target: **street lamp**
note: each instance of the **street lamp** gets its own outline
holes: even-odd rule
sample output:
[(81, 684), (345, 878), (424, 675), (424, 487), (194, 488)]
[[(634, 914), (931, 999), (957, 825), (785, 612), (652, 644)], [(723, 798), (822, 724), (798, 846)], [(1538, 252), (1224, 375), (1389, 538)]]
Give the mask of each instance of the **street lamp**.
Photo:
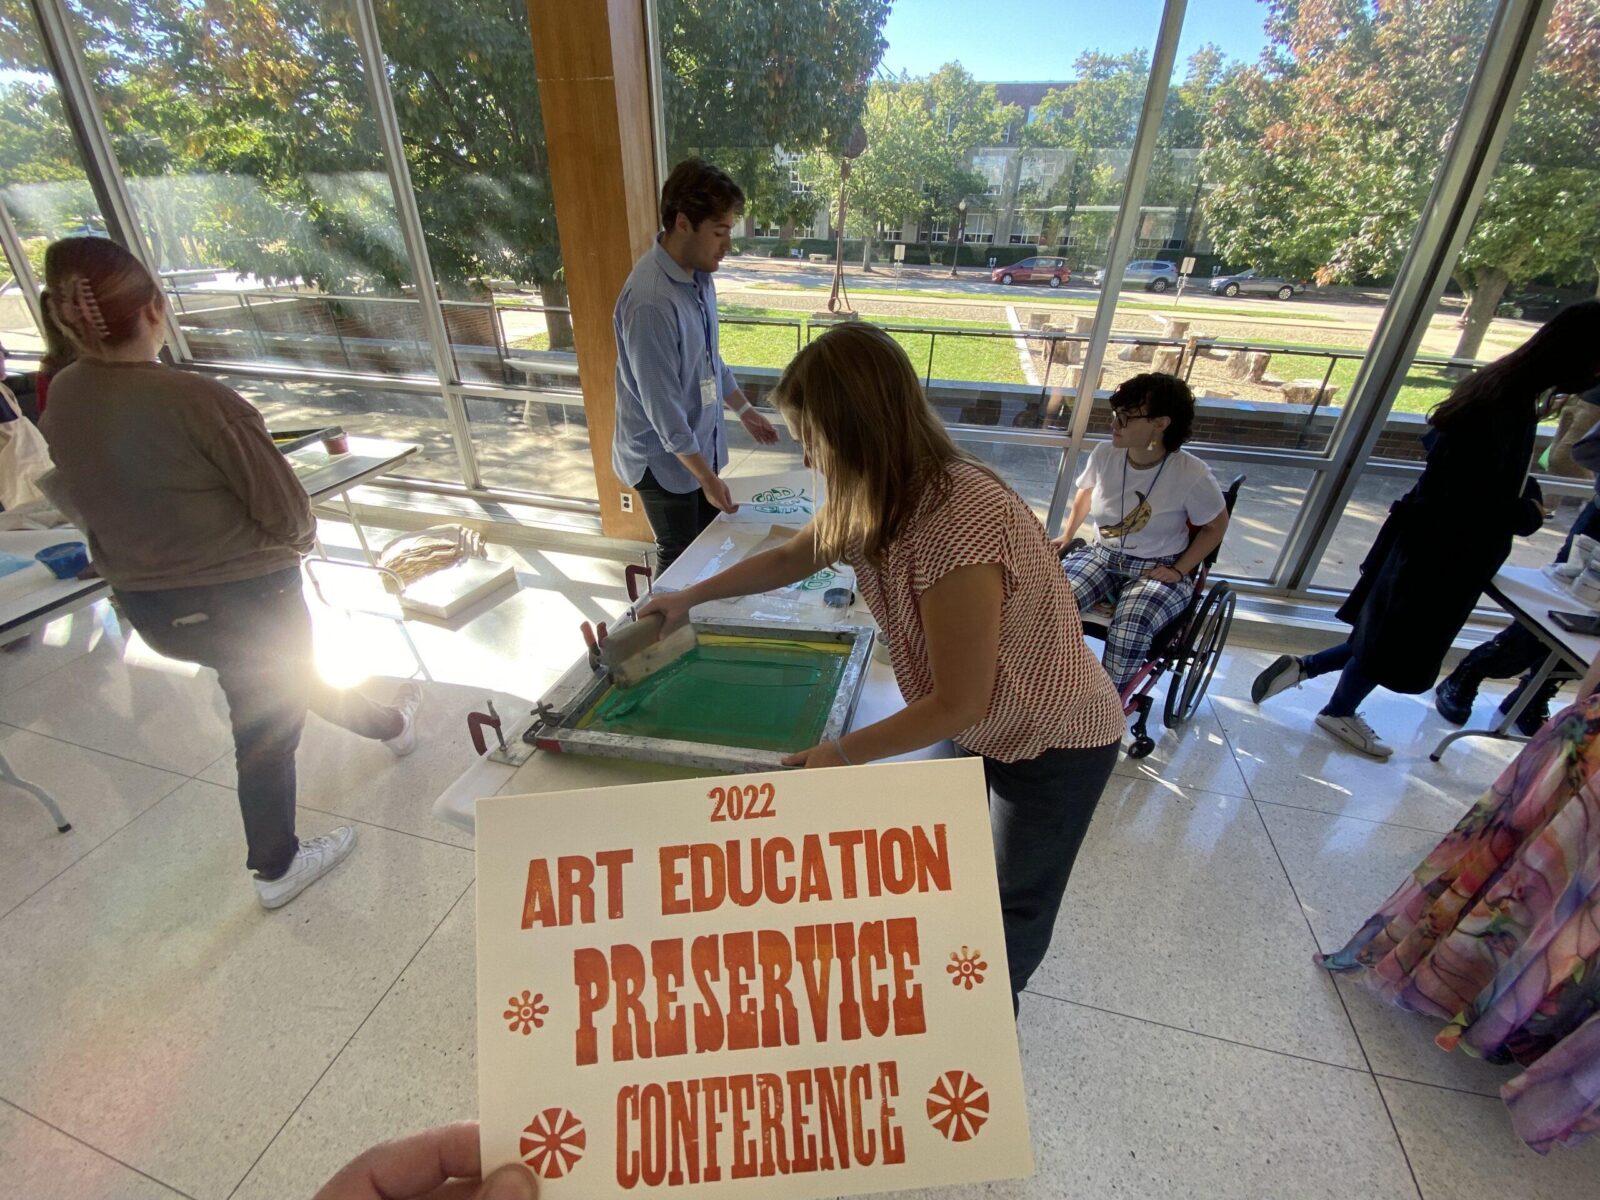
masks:
[(959, 222), (955, 240), (955, 249), (949, 274), (951, 278), (957, 277), (957, 271), (960, 250), (964, 241), (965, 222), (968, 208), (968, 201), (964, 198), (958, 203)]

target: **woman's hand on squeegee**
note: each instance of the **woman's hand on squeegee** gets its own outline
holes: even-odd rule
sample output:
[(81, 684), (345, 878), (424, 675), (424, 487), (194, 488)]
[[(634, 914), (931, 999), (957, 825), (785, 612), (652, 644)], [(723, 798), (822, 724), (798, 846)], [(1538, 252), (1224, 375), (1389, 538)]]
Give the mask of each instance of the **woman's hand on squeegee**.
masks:
[(679, 592), (657, 592), (636, 612), (639, 619), (652, 615), (659, 615), (663, 618), (662, 635), (668, 634), (688, 622), (694, 602), (689, 591)]
[(783, 761), (784, 766), (810, 769), (836, 767), (849, 765), (839, 753), (837, 743), (830, 741), (801, 752), (787, 756)]

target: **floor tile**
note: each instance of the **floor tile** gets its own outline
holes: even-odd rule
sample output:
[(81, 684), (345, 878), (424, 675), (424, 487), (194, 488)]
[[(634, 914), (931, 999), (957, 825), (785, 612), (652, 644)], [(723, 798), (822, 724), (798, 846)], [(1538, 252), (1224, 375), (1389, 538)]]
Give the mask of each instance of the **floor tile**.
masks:
[(102, 601), (63, 616), (46, 626), (0, 650), (0, 695), (7, 695), (57, 670), (94, 649), (108, 636), (121, 638), (121, 631), (109, 601)]
[(1119, 776), (1163, 781), (1170, 784), (1235, 796), (1248, 796), (1249, 792), (1219, 721), (1207, 703), (1183, 726), (1176, 730), (1166, 730), (1157, 719), (1152, 719), (1149, 732), (1157, 744), (1152, 753), (1143, 759), (1131, 759), (1124, 752), (1114, 769)]
[(0, 750), (18, 776), (52, 794), (72, 827), (65, 835), (56, 831), (55, 824), (33, 795), (0, 783), (0, 918), (51, 878), (97, 846), (140, 813), (188, 781), (183, 776), (151, 768), (7, 726), (0, 726)]
[[(471, 881), (473, 860), (460, 849), (366, 826), (351, 859), (284, 909), (262, 911), (242, 865), (244, 851), (235, 796), (213, 785), (191, 781), (18, 907), (0, 926), (0, 960), (14, 967), (0, 977), (0, 1010), (7, 1014), (8, 1053), (0, 1061), (0, 1095), (121, 1160), (201, 1200), (226, 1196)], [(322, 832), (334, 820), (307, 813), (300, 823), (304, 833)]]
[(1373, 1081), (1365, 1074), (1261, 1051), (1063, 1004), (1024, 1000), (1021, 1032), (1037, 1171), (1033, 1179), (898, 1195), (947, 1199), (981, 1196), (1010, 1200), (1122, 1197), (1157, 1200), (1179, 1197), (1231, 1200), (1292, 1197), (1296, 1200), (1415, 1200), (1416, 1192)]
[[(382, 743), (368, 740), (312, 715), (307, 721), (296, 760), (299, 803), (304, 807), (470, 848), (473, 840), (468, 832), (439, 821), (431, 812), (432, 802), (473, 763), (475, 757), (466, 722), (468, 712), (485, 709), (485, 698), (492, 700), (506, 725), (506, 733), (527, 710), (526, 702), (487, 689), (424, 683), (424, 702), (418, 716), (418, 745), (411, 755), (399, 760)], [(231, 749), (198, 776), (204, 780), (231, 788), (237, 785), (237, 770)], [(392, 696), (400, 680), (372, 680), (361, 685), (362, 692), (383, 702)]]
[(1474, 739), (1453, 745), (1436, 765), (1427, 756), (1451, 728), (1433, 711), (1429, 697), (1375, 692), (1362, 710), (1378, 732), (1396, 748), (1389, 762), (1378, 762), (1343, 747), (1314, 725), (1315, 714), (1326, 704), (1333, 681), (1319, 679), (1277, 695), (1258, 708), (1247, 697), (1249, 682), (1272, 655), (1247, 651), (1228, 656), (1226, 685), (1211, 697), (1253, 798), (1343, 815), (1404, 824), (1441, 833), (1450, 829), (1470, 805), (1516, 755), (1518, 744)]
[(1316, 948), (1254, 805), (1247, 800), (1199, 792), (1186, 793), (1148, 781), (1111, 782), (1071, 876), (1049, 955), (1029, 983), (1030, 990), (1251, 1045), (1353, 1067), (1365, 1065), (1333, 985), (1311, 960)]
[(135, 634), (125, 639), (105, 637), (94, 649), (27, 687), (0, 698), (0, 721), (151, 766), (191, 776), (206, 767), (231, 744), (224, 700), (212, 673), (191, 664), (179, 663), (154, 654)]
[(1326, 953), (1341, 948), (1410, 875), (1441, 838), (1435, 832), (1261, 802), (1259, 810), (1321, 949)]
[[(1374, 911), (1380, 907), (1438, 841), (1438, 834), (1269, 804), (1258, 806), (1316, 937), (1325, 953), (1342, 947)], [(1386, 1005), (1365, 990), (1354, 975), (1335, 976), (1360, 1042), (1375, 1073), (1494, 1095), (1511, 1072), (1461, 1052), (1447, 1053), (1432, 1042), (1443, 1021)]]
[(1391, 1080), (1379, 1081), (1425, 1200), (1591, 1200), (1600, 1184), (1600, 1141), (1592, 1141), (1573, 1150), (1557, 1149), (1542, 1158), (1516, 1137), (1503, 1103), (1498, 1099)]
[(7, 1104), (0, 1102), (0, 1184), (7, 1194), (22, 1200), (86, 1200), (103, 1197), (118, 1200), (180, 1200), (180, 1194), (104, 1155)]
[(371, 1146), (410, 1131), (477, 1116), (474, 899), (470, 890), (453, 910), (276, 1139), (231, 1200), (270, 1200), (308, 1196), (349, 1160)]

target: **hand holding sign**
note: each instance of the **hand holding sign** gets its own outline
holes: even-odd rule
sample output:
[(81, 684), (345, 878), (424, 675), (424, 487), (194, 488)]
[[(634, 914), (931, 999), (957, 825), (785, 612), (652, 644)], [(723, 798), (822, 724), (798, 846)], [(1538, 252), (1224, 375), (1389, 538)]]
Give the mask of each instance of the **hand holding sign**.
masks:
[(373, 1147), (346, 1165), (316, 1195), (313, 1200), (537, 1200), (538, 1188), (534, 1175), (522, 1164), (508, 1164), (480, 1182), (479, 1123), (463, 1122), (428, 1130)]
[(478, 804), (479, 1060), (484, 1163), (527, 1163), (549, 1199), (621, 1196), (649, 1189), (747, 1194), (752, 1181), (782, 1200), (1017, 1177), (1032, 1168), (981, 762), (966, 760), (648, 785), (553, 796), (488, 798)]

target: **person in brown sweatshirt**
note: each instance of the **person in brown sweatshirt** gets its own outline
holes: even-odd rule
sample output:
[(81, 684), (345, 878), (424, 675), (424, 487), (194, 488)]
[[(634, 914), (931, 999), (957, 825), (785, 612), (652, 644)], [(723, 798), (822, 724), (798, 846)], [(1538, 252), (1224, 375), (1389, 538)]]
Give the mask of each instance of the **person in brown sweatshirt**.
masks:
[(413, 748), (420, 686), (407, 683), (391, 707), (325, 685), (314, 668), (310, 614), (302, 594), (301, 558), (313, 548), (316, 528), (307, 496), (254, 407), (221, 383), (156, 361), (164, 340), (164, 301), (153, 278), (131, 254), (106, 238), (72, 237), (51, 244), (45, 258), (47, 338), (69, 342), (78, 357), (52, 381), (49, 407), (41, 423), (62, 490), (85, 530), (93, 559), (135, 630), (159, 654), (213, 668), (229, 705), (250, 869), (263, 907), (279, 908), (342, 860), (355, 845), (353, 826), (303, 840), (296, 836), (295, 754), (308, 710), (404, 755)]

